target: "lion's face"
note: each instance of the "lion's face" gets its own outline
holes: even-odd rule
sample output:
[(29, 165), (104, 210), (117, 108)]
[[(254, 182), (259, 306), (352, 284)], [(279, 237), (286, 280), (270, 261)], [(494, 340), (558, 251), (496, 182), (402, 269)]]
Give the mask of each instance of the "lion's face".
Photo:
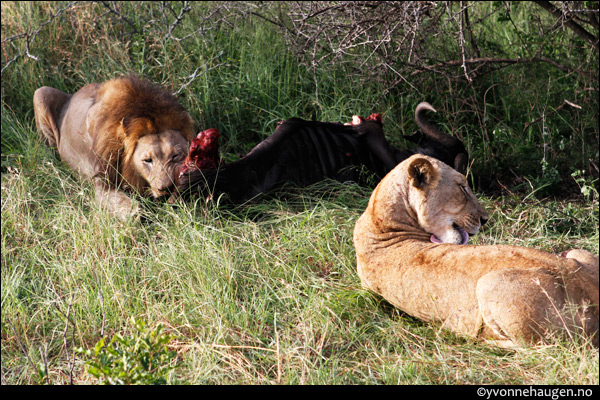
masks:
[(443, 163), (436, 160), (418, 157), (408, 165), (409, 184), (409, 202), (416, 213), (419, 225), (427, 232), (432, 234), (431, 241), (437, 243), (467, 244), (469, 237), (478, 233), (480, 228), (488, 219), (488, 215), (467, 184), (465, 176)]
[(151, 134), (140, 137), (137, 142), (132, 158), (133, 165), (138, 174), (148, 183), (151, 195), (156, 198), (168, 194), (175, 183), (188, 151), (188, 142), (181, 132), (172, 130), (168, 130), (157, 134)]

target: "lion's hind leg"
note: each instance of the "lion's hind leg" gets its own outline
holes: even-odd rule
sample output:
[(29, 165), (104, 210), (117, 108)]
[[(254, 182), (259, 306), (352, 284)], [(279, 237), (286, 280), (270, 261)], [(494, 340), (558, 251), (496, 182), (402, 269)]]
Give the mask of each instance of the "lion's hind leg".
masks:
[(60, 139), (59, 121), (62, 111), (72, 96), (52, 87), (45, 86), (36, 90), (33, 97), (33, 102), (35, 118), (37, 130), (43, 140), (51, 147), (58, 147)]

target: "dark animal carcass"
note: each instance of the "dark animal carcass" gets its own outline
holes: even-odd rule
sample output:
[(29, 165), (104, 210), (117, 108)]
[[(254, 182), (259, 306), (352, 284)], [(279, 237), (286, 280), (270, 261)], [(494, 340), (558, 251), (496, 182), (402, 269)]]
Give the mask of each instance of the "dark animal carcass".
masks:
[[(306, 186), (328, 178), (337, 180), (363, 182), (364, 169), (372, 172), (380, 180), (399, 163), (413, 154), (420, 153), (436, 157), (464, 173), (468, 157), (463, 145), (459, 140), (437, 131), (421, 114), (427, 110), (436, 111), (427, 103), (421, 103), (417, 108), (415, 114), (418, 126), (423, 130), (424, 135), (416, 134), (405, 138), (418, 144), (416, 149), (400, 151), (389, 144), (385, 138), (380, 115), (375, 113), (365, 120), (356, 116), (351, 124), (311, 121), (294, 118), (281, 122), (273, 134), (253, 148), (248, 154), (238, 161), (207, 169), (188, 167), (192, 161), (197, 165), (218, 164), (218, 160), (206, 160), (205, 154), (218, 154), (214, 147), (202, 148), (190, 152), (186, 166), (178, 184), (179, 192), (185, 199), (196, 192), (205, 195), (227, 194), (233, 202), (242, 202), (269, 191), (285, 183), (292, 183), (298, 186)], [(197, 143), (204, 141), (205, 131), (198, 135)]]

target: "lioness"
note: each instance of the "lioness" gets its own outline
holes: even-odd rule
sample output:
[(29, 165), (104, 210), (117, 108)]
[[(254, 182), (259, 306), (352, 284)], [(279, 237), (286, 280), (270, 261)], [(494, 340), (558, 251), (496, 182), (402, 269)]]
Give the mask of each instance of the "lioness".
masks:
[(358, 274), (365, 287), (379, 294), (392, 304), (409, 314), (426, 321), (439, 321), (442, 326), (460, 334), (494, 341), (498, 346), (511, 347), (535, 343), (549, 337), (554, 332), (570, 335), (581, 331), (593, 337), (592, 342), (598, 347), (599, 257), (583, 250), (571, 250), (560, 256), (533, 249), (502, 245), (479, 246), (465, 245), (487, 220), (488, 215), (468, 187), (465, 176), (436, 159), (421, 155), (414, 155), (401, 163), (386, 176), (374, 190), (366, 209), (356, 223), (353, 240), (356, 249)]
[(138, 208), (123, 191), (133, 191), (156, 198), (167, 194), (174, 185), (180, 169), (187, 154), (189, 142), (193, 136), (193, 121), (191, 117), (168, 91), (145, 80), (129, 75), (99, 84), (88, 84), (72, 95), (50, 87), (40, 87), (34, 94), (33, 101), (37, 130), (47, 144), (57, 148), (61, 159), (82, 177), (94, 180), (98, 201), (122, 218), (135, 214)]

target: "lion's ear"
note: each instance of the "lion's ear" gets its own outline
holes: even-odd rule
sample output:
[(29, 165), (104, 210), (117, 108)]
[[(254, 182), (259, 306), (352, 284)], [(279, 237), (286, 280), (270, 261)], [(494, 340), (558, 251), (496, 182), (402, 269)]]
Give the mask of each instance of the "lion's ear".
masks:
[(411, 184), (415, 187), (419, 189), (423, 189), (427, 186), (432, 184), (438, 177), (438, 172), (434, 167), (427, 159), (423, 158), (417, 158), (411, 162), (408, 167), (408, 173)]
[(147, 135), (156, 133), (155, 127), (151, 120), (143, 117), (137, 118), (124, 117), (120, 122), (120, 124), (117, 129), (117, 134), (119, 138), (124, 145), (126, 149), (135, 147), (135, 145), (140, 138)]
[(121, 142), (122, 142), (126, 139), (127, 135), (127, 117), (123, 117), (125, 118), (122, 118), (117, 129), (117, 135)]
[(150, 119), (143, 117), (135, 118), (125, 117), (121, 119), (120, 124), (118, 128), (118, 135), (122, 138), (138, 139), (143, 136), (156, 133), (156, 129), (154, 125)]

